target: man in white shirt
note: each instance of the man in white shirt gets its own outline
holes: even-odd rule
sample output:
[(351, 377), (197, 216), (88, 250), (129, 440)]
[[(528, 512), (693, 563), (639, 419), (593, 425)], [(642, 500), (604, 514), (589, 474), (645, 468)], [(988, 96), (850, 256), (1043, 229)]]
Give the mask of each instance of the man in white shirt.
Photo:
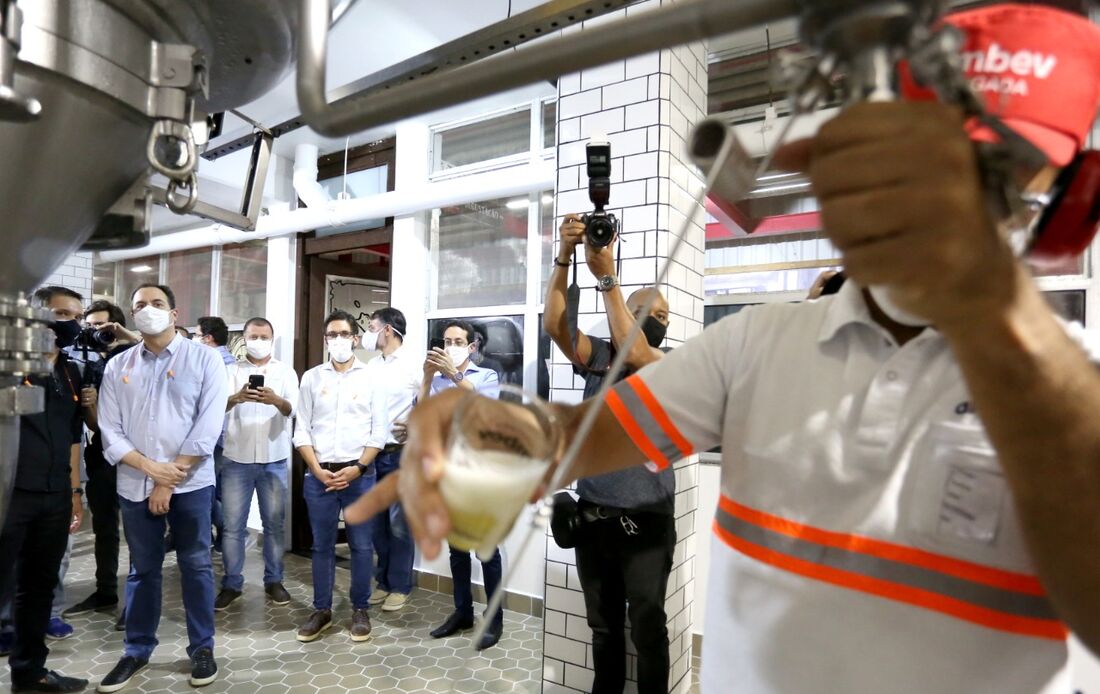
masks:
[(287, 494), (287, 464), (291, 450), (291, 421), (298, 398), (298, 378), (292, 367), (273, 358), (274, 333), (272, 324), (263, 317), (253, 317), (245, 323), (243, 333), (247, 358), (229, 367), (230, 391), (224, 448), (224, 462), (221, 478), (221, 491), (225, 529), (223, 548), (224, 577), (221, 590), (215, 601), (215, 611), (225, 610), (242, 592), (246, 526), (253, 492), (257, 497), (263, 527), (264, 585), (268, 599), (275, 605), (287, 605), (291, 599), (283, 585), (284, 523)]
[[(335, 574), (335, 548), (341, 511), (375, 485), (374, 459), (380, 449), (366, 445), (372, 440), (373, 407), (373, 391), (368, 368), (354, 356), (354, 349), (360, 342), (360, 327), (350, 314), (337, 310), (325, 320), (325, 337), (330, 360), (307, 371), (301, 381), (294, 444), (308, 467), (303, 484), (313, 539), (312, 564), (314, 611), (297, 633), (298, 641), (308, 642), (319, 638), (332, 624), (332, 603)], [(368, 610), (371, 594), (372, 543), (370, 523), (345, 526), (351, 554), (351, 599), (353, 614), (350, 634), (353, 641), (365, 641), (370, 638), (371, 626)]]
[[(615, 387), (605, 400), (557, 408), (563, 427), (573, 436), (584, 413), (596, 408), (595, 425), (579, 449), (583, 477), (654, 460), (659, 466), (721, 442), (723, 462), (719, 504), (714, 521), (702, 684), (703, 692), (1069, 692), (1067, 635), (1072, 628), (1091, 648), (1100, 649), (1100, 556), (1093, 550), (1100, 531), (1100, 425), (1100, 376), (1049, 307), (987, 210), (970, 136), (987, 140), (989, 132), (968, 129), (959, 110), (939, 104), (869, 103), (849, 107), (809, 141), (786, 146), (776, 160), (810, 172), (827, 233), (843, 254), (847, 280), (837, 294), (801, 304), (765, 304), (731, 316)], [(1034, 56), (1046, 66), (1025, 93), (984, 93), (987, 107), (1041, 150), (1049, 162), (1028, 188), (1043, 193), (1086, 140), (1100, 100), (1100, 32), (1084, 18), (1037, 5), (1003, 5), (962, 12), (947, 20), (965, 31), (965, 54), (999, 56), (965, 63), (976, 83), (991, 84), (1006, 56)], [(399, 483), (411, 527), (428, 558), (437, 555), (449, 521), (437, 487), (446, 426), (458, 398), (445, 393), (426, 402), (412, 418), (407, 456), (418, 464), (403, 466)], [(356, 519), (389, 499), (379, 493), (348, 513)]]
[[(368, 443), (369, 447), (382, 449), (375, 459), (378, 482), (398, 469), (403, 445), (393, 434), (393, 425), (403, 423), (416, 400), (422, 374), (420, 355), (414, 353), (403, 342), (407, 322), (402, 312), (389, 306), (373, 313), (363, 347), (369, 351), (377, 349), (382, 352), (367, 364), (374, 391), (375, 404), (374, 411), (378, 421), (374, 429), (381, 437)], [(395, 502), (386, 513), (373, 520), (373, 544), (377, 559), (375, 574), (377, 588), (369, 602), (388, 612), (400, 610), (406, 603), (413, 586), (413, 571), (415, 547), (400, 504)]]

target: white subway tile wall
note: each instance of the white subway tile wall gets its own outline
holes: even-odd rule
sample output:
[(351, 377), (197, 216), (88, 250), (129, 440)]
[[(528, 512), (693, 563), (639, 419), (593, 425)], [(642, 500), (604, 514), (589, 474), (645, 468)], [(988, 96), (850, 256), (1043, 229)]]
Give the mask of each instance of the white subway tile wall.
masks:
[[(640, 56), (559, 79), (558, 187), (556, 193), (556, 216), (591, 210), (584, 167), (587, 137), (603, 135), (612, 143), (613, 171), (609, 210), (622, 221), (623, 241), (619, 248), (622, 265), (620, 278), (625, 292), (653, 284), (687, 215), (692, 214), (687, 237), (660, 289), (669, 301), (671, 316), (667, 344), (674, 347), (702, 330), (705, 253), (705, 214), (693, 211), (692, 196), (703, 183), (685, 155), (684, 144), (692, 125), (705, 116), (707, 83), (706, 49), (702, 43)], [(544, 627), (544, 693), (576, 693), (590, 690), (592, 680), (591, 637), (575, 567), (574, 550), (561, 550), (548, 535)], [(672, 668), (669, 691), (687, 693), (691, 683), (694, 560), (696, 543), (697, 459), (691, 458), (676, 464), (677, 489), (676, 504), (677, 543), (666, 603)], [(602, 297), (593, 290), (594, 280), (581, 262), (579, 278), (582, 289), (578, 321), (579, 329), (599, 337), (608, 335)], [(552, 350), (551, 397), (555, 402), (576, 403), (582, 399), (583, 381), (573, 375), (569, 362), (556, 348)], [(613, 14), (617, 17), (658, 7), (662, 0), (652, 0)], [(628, 638), (627, 677), (636, 678), (636, 655)], [(635, 682), (628, 682), (626, 692), (637, 692)]]
[(92, 253), (87, 252), (73, 254), (42, 283), (43, 286), (50, 285), (62, 286), (77, 292), (84, 296), (86, 303), (90, 302), (92, 293), (93, 279), (93, 262)]

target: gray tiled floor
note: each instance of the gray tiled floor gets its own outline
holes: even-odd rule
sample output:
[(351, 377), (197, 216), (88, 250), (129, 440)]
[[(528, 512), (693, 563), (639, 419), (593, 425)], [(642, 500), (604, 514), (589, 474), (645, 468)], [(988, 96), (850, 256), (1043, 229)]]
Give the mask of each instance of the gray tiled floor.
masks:
[[(200, 691), (244, 694), (292, 691), (303, 694), (344, 691), (417, 693), (457, 691), (539, 693), (542, 669), (541, 619), (506, 611), (504, 636), (499, 645), (473, 658), (471, 670), (465, 667), (468, 637), (433, 640), (427, 633), (445, 619), (453, 607), (448, 596), (418, 590), (403, 611), (388, 614), (372, 608), (373, 638), (366, 643), (353, 643), (346, 633), (351, 611), (346, 597), (350, 575), (344, 570), (337, 570), (337, 600), (334, 611), (338, 624), (317, 641), (306, 645), (295, 641), (296, 627), (309, 615), (311, 599), (309, 560), (287, 555), (285, 584), (294, 599), (286, 608), (266, 605), (262, 588), (262, 560), (256, 547), (248, 549), (245, 595), (217, 618), (216, 654), (220, 680)], [(161, 641), (150, 665), (126, 691), (155, 692), (188, 692), (185, 621), (179, 594), (179, 574), (172, 554), (166, 561), (164, 580), (164, 607), (159, 633)], [(72, 619), (76, 634), (67, 640), (52, 643), (47, 666), (68, 675), (86, 677), (96, 685), (121, 656), (123, 635), (112, 630), (114, 615), (95, 614)], [(88, 595), (93, 588), (94, 564), (91, 533), (83, 532), (77, 538), (66, 585), (68, 605)], [(7, 668), (1, 668), (0, 685), (6, 689), (9, 683)], [(215, 561), (215, 572), (220, 581), (220, 565)], [(124, 548), (121, 566), (127, 562)]]

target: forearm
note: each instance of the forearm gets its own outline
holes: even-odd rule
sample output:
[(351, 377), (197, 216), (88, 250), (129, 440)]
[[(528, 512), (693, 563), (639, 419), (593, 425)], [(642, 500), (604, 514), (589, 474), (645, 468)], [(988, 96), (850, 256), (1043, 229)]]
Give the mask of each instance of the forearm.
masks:
[(147, 466), (153, 462), (153, 461), (135, 449), (123, 455), (119, 462), (129, 466), (147, 475)]
[(563, 432), (563, 445), (560, 456), (567, 452), (578, 435), (582, 419), (591, 408), (598, 407), (599, 411), (591, 430), (581, 443), (575, 459), (575, 464), (567, 476), (565, 484), (583, 477), (591, 477), (644, 464), (647, 460), (630, 439), (609, 408), (591, 398), (576, 406), (552, 405)]
[(293, 408), (289, 400), (282, 398), (281, 397), (275, 406), (282, 416), (287, 417), (291, 416)]
[(567, 281), (568, 269), (555, 264), (548, 285), (544, 308), (543, 323), (545, 331), (563, 351), (572, 352), (572, 347), (569, 343), (569, 335), (567, 317)]
[(72, 489), (76, 489), (81, 487), (80, 468), (80, 447), (77, 443), (71, 446), (70, 455), (70, 479)]
[(365, 466), (370, 465), (381, 451), (382, 449), (371, 446), (367, 446), (364, 450), (359, 459), (358, 463)]
[(316, 477), (321, 469), (314, 449), (311, 445), (304, 445), (297, 448), (298, 452), (309, 469)]
[(99, 427), (98, 422), (98, 409), (96, 405), (83, 407), (83, 418), (85, 423), (89, 430), (94, 431), (98, 431)]
[(1100, 592), (1095, 590), (1100, 578), (1100, 554), (1091, 550), (1100, 534), (1100, 407), (1100, 374), (1053, 316), (1039, 293), (1021, 271), (1009, 308), (986, 318), (944, 329), (970, 390), (973, 402), (998, 456), (1015, 501), (1028, 545), (1041, 579), (1061, 617), (1094, 651), (1100, 651)]
[(178, 454), (173, 461), (178, 465), (188, 470), (192, 470), (198, 463), (205, 459), (201, 456)]

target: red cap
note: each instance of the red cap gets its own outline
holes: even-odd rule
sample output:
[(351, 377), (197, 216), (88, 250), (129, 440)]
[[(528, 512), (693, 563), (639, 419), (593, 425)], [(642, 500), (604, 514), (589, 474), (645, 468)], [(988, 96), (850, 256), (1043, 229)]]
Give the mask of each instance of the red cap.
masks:
[[(1042, 150), (1054, 165), (1065, 166), (1083, 146), (1100, 106), (1100, 29), (1085, 18), (1068, 12), (1038, 5), (1002, 4), (951, 14), (943, 19), (964, 32), (963, 67), (976, 94), (985, 101), (987, 109)], [(917, 87), (907, 71), (902, 69), (902, 96), (912, 100), (926, 100), (935, 98), (931, 91)], [(982, 141), (998, 141), (996, 135), (987, 129), (971, 124), (971, 138)]]

